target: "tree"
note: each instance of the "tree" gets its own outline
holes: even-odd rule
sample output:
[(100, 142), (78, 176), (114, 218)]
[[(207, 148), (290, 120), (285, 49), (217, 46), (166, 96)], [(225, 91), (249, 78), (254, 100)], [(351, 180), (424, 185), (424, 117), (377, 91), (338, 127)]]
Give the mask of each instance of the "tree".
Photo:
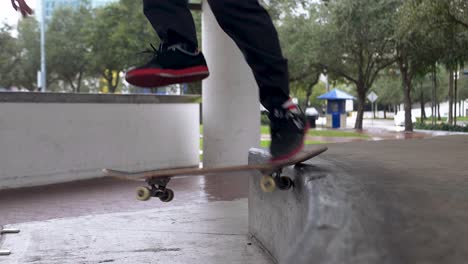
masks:
[(135, 65), (144, 64), (148, 58), (148, 54), (143, 54), (139, 51), (148, 46), (153, 40), (156, 47), (160, 41), (141, 11), (142, 10), (141, 1), (127, 0), (122, 0), (118, 3), (110, 4), (96, 11), (96, 16), (92, 23), (93, 30), (90, 40), (92, 53), (89, 59), (92, 63), (93, 72), (103, 77), (107, 83), (111, 94), (116, 91), (120, 82), (120, 77), (119, 73), (123, 70)]
[(394, 112), (396, 112), (396, 106), (400, 104), (403, 99), (403, 95), (401, 87), (401, 83), (400, 78), (397, 74), (396, 70), (393, 68), (386, 68), (380, 75), (374, 84), (372, 89), (378, 94), (379, 98), (378, 102), (384, 106), (384, 114), (386, 119), (386, 114), (387, 108), (391, 107)]
[(17, 45), (16, 40), (11, 35), (12, 27), (4, 23), (0, 29), (0, 46), (2, 47), (0, 50), (0, 87), (4, 87), (8, 88), (14, 85), (16, 81), (16, 77), (20, 69), (19, 65), (20, 63), (20, 50)]
[(435, 16), (429, 0), (404, 0), (397, 13), (398, 16), (397, 29), (395, 36), (396, 42), (396, 51), (397, 64), (400, 70), (404, 92), (405, 122), (405, 131), (413, 131), (413, 125), (411, 121), (411, 114), (413, 83), (415, 78), (423, 76), (432, 70), (430, 69), (436, 64), (445, 48), (443, 44), (444, 40), (440, 38), (441, 30), (440, 17)]
[[(17, 29), (18, 30), (17, 45), (21, 51), (18, 71), (15, 78), (17, 78), (16, 83), (19, 87), (25, 88), (31, 91), (37, 89), (37, 73), (40, 69), (40, 35), (38, 22), (32, 18), (27, 18), (19, 21)], [(48, 76), (47, 81), (48, 86), (52, 81)]]
[(69, 7), (56, 9), (53, 15), (52, 19), (48, 25), (47, 36), (47, 42), (46, 49), (48, 70), (51, 74), (55, 74), (56, 78), (67, 83), (73, 92), (81, 92), (82, 81), (90, 65), (88, 58), (90, 53), (90, 45), (88, 40), (92, 30), (89, 25), (92, 20), (91, 10), (85, 5), (81, 5), (78, 9)]
[(310, 98), (313, 92), (313, 88), (318, 82), (323, 69), (316, 63), (317, 59), (317, 53), (315, 36), (317, 29), (317, 24), (313, 21), (317, 16), (315, 10), (314, 13), (308, 15), (304, 14), (297, 15), (286, 13), (284, 18), (278, 28), (280, 39), (283, 45), (283, 52), (288, 59), (289, 63), (289, 75), (291, 89), (296, 95), (303, 91), (305, 94), (304, 103), (302, 106), (304, 109), (308, 107), (310, 102)]
[(451, 22), (455, 23), (468, 29), (468, 2), (465, 0), (431, 0), (430, 3), (433, 11), (433, 14), (440, 17), (444, 17), (448, 18)]
[(395, 61), (393, 40), (394, 30), (394, 13), (398, 5), (396, 0), (361, 0), (349, 1), (329, 0), (324, 8), (323, 4), (321, 15), (316, 21), (321, 25), (317, 37), (320, 43), (317, 47), (319, 56), (317, 63), (329, 72), (341, 77), (356, 86), (358, 105), (358, 110), (355, 128), (362, 129), (364, 108), (366, 100), (366, 95), (381, 71)]

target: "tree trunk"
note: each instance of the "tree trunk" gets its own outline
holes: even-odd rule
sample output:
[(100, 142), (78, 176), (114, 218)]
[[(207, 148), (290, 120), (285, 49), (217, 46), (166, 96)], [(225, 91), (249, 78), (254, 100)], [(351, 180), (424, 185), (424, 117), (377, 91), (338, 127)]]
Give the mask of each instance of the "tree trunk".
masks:
[(404, 99), (405, 123), (405, 131), (408, 132), (413, 132), (412, 115), (411, 111), (412, 107), (411, 95), (412, 87), (412, 74), (410, 73), (409, 64), (405, 58), (401, 56), (398, 62), (402, 78), (403, 89)]
[(77, 87), (77, 93), (80, 93), (81, 91), (81, 87), (83, 72), (79, 72)]
[(312, 94), (313, 86), (316, 84), (310, 84), (307, 89), (306, 94), (306, 100), (304, 104), (304, 109), (303, 107), (304, 111), (305, 111), (305, 110), (310, 104), (310, 102), (309, 101)]
[(412, 117), (411, 109), (412, 111), (411, 92), (412, 85), (410, 80), (406, 78), (405, 77), (404, 94), (404, 100), (405, 120), (405, 131), (408, 132), (412, 132), (413, 130)]
[(448, 120), (448, 124), (453, 125), (453, 95), (454, 77), (454, 73), (453, 69), (450, 69), (449, 72), (449, 92), (448, 90), (449, 103)]
[(115, 93), (119, 83), (119, 77), (117, 76), (114, 78), (112, 75), (112, 80), (109, 86), (110, 89), (112, 93)]
[(459, 116), (462, 117), (465, 115), (463, 113), (462, 110), (463, 112), (462, 108), (463, 110), (462, 104), (464, 104), (463, 100), (460, 100), (459, 103)]
[(454, 84), (454, 117), (454, 125), (457, 125), (457, 105), (458, 97), (457, 99), (458, 87), (458, 66), (457, 69), (455, 73)]
[(364, 87), (357, 87), (358, 95), (358, 101), (357, 114), (355, 126), (355, 129), (363, 129), (363, 118), (365, 103), (366, 100), (365, 91)]
[(432, 90), (432, 98), (431, 109), (432, 125), (435, 125), (436, 121), (436, 113), (437, 97), (436, 92), (437, 80), (436, 69), (436, 65), (433, 65), (432, 70), (432, 79), (433, 83), (431, 84), (433, 85)]
[(438, 121), (441, 121), (440, 107), (440, 103), (438, 101), (437, 105), (438, 119)]
[(421, 87), (420, 101), (421, 109), (421, 123), (424, 123), (425, 118), (426, 120), (425, 105), (424, 96), (424, 92)]

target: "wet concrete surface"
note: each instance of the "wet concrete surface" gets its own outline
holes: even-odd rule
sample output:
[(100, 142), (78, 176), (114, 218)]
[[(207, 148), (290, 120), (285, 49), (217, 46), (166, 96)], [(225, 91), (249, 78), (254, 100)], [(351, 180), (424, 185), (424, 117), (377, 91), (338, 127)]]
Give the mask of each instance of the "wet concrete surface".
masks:
[(21, 228), (21, 233), (9, 236), (5, 240), (2, 246), (12, 250), (11, 256), (0, 257), (0, 264), (86, 264), (109, 263), (121, 264), (140, 263), (166, 263), (183, 264), (190, 263), (203, 264), (236, 263), (268, 264), (272, 263), (271, 259), (248, 234), (247, 207), (246, 199), (227, 202), (216, 202), (169, 207), (163, 210), (159, 209), (142, 210), (137, 212), (92, 215), (18, 224), (14, 226)]
[(153, 208), (166, 208), (176, 206), (205, 203), (216, 201), (229, 201), (247, 197), (248, 191), (248, 177), (244, 174), (239, 173), (235, 174), (229, 174), (205, 176), (196, 176), (173, 179), (168, 186), (176, 193), (173, 201), (169, 203), (163, 203), (156, 199), (152, 199), (146, 202), (136, 201), (135, 196), (135, 187), (144, 186), (144, 182), (127, 181), (105, 178), (44, 186), (6, 190), (0, 191), (0, 225), (46, 220), (55, 218), (72, 217), (95, 214), (138, 211)]

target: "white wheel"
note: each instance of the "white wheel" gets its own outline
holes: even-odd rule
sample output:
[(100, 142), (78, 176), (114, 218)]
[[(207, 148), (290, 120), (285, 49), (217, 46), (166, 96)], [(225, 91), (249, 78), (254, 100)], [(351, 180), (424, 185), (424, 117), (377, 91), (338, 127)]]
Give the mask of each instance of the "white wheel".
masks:
[(142, 201), (146, 201), (150, 199), (151, 197), (151, 192), (149, 188), (147, 187), (138, 187), (136, 191), (137, 197), (138, 200)]
[(260, 182), (260, 186), (263, 192), (272, 192), (276, 189), (276, 185), (275, 181), (272, 177), (268, 175), (264, 175), (261, 179)]

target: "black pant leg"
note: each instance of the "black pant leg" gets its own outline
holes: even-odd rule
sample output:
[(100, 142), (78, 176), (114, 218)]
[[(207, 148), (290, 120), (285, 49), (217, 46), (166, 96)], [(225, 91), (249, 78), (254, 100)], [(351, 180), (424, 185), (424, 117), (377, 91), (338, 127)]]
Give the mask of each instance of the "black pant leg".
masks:
[(217, 20), (221, 27), (234, 41), (243, 53), (247, 62), (253, 71), (255, 77), (260, 90), (260, 99), (262, 104), (269, 110), (280, 105), (289, 99), (289, 82), (287, 61), (282, 54), (277, 32), (267, 11), (261, 6), (257, 0), (208, 0), (211, 8)]
[(166, 42), (173, 43), (185, 40), (184, 42), (188, 42), (198, 48), (198, 45), (196, 31), (192, 15), (188, 7), (188, 0), (143, 0), (144, 13), (161, 39)]

